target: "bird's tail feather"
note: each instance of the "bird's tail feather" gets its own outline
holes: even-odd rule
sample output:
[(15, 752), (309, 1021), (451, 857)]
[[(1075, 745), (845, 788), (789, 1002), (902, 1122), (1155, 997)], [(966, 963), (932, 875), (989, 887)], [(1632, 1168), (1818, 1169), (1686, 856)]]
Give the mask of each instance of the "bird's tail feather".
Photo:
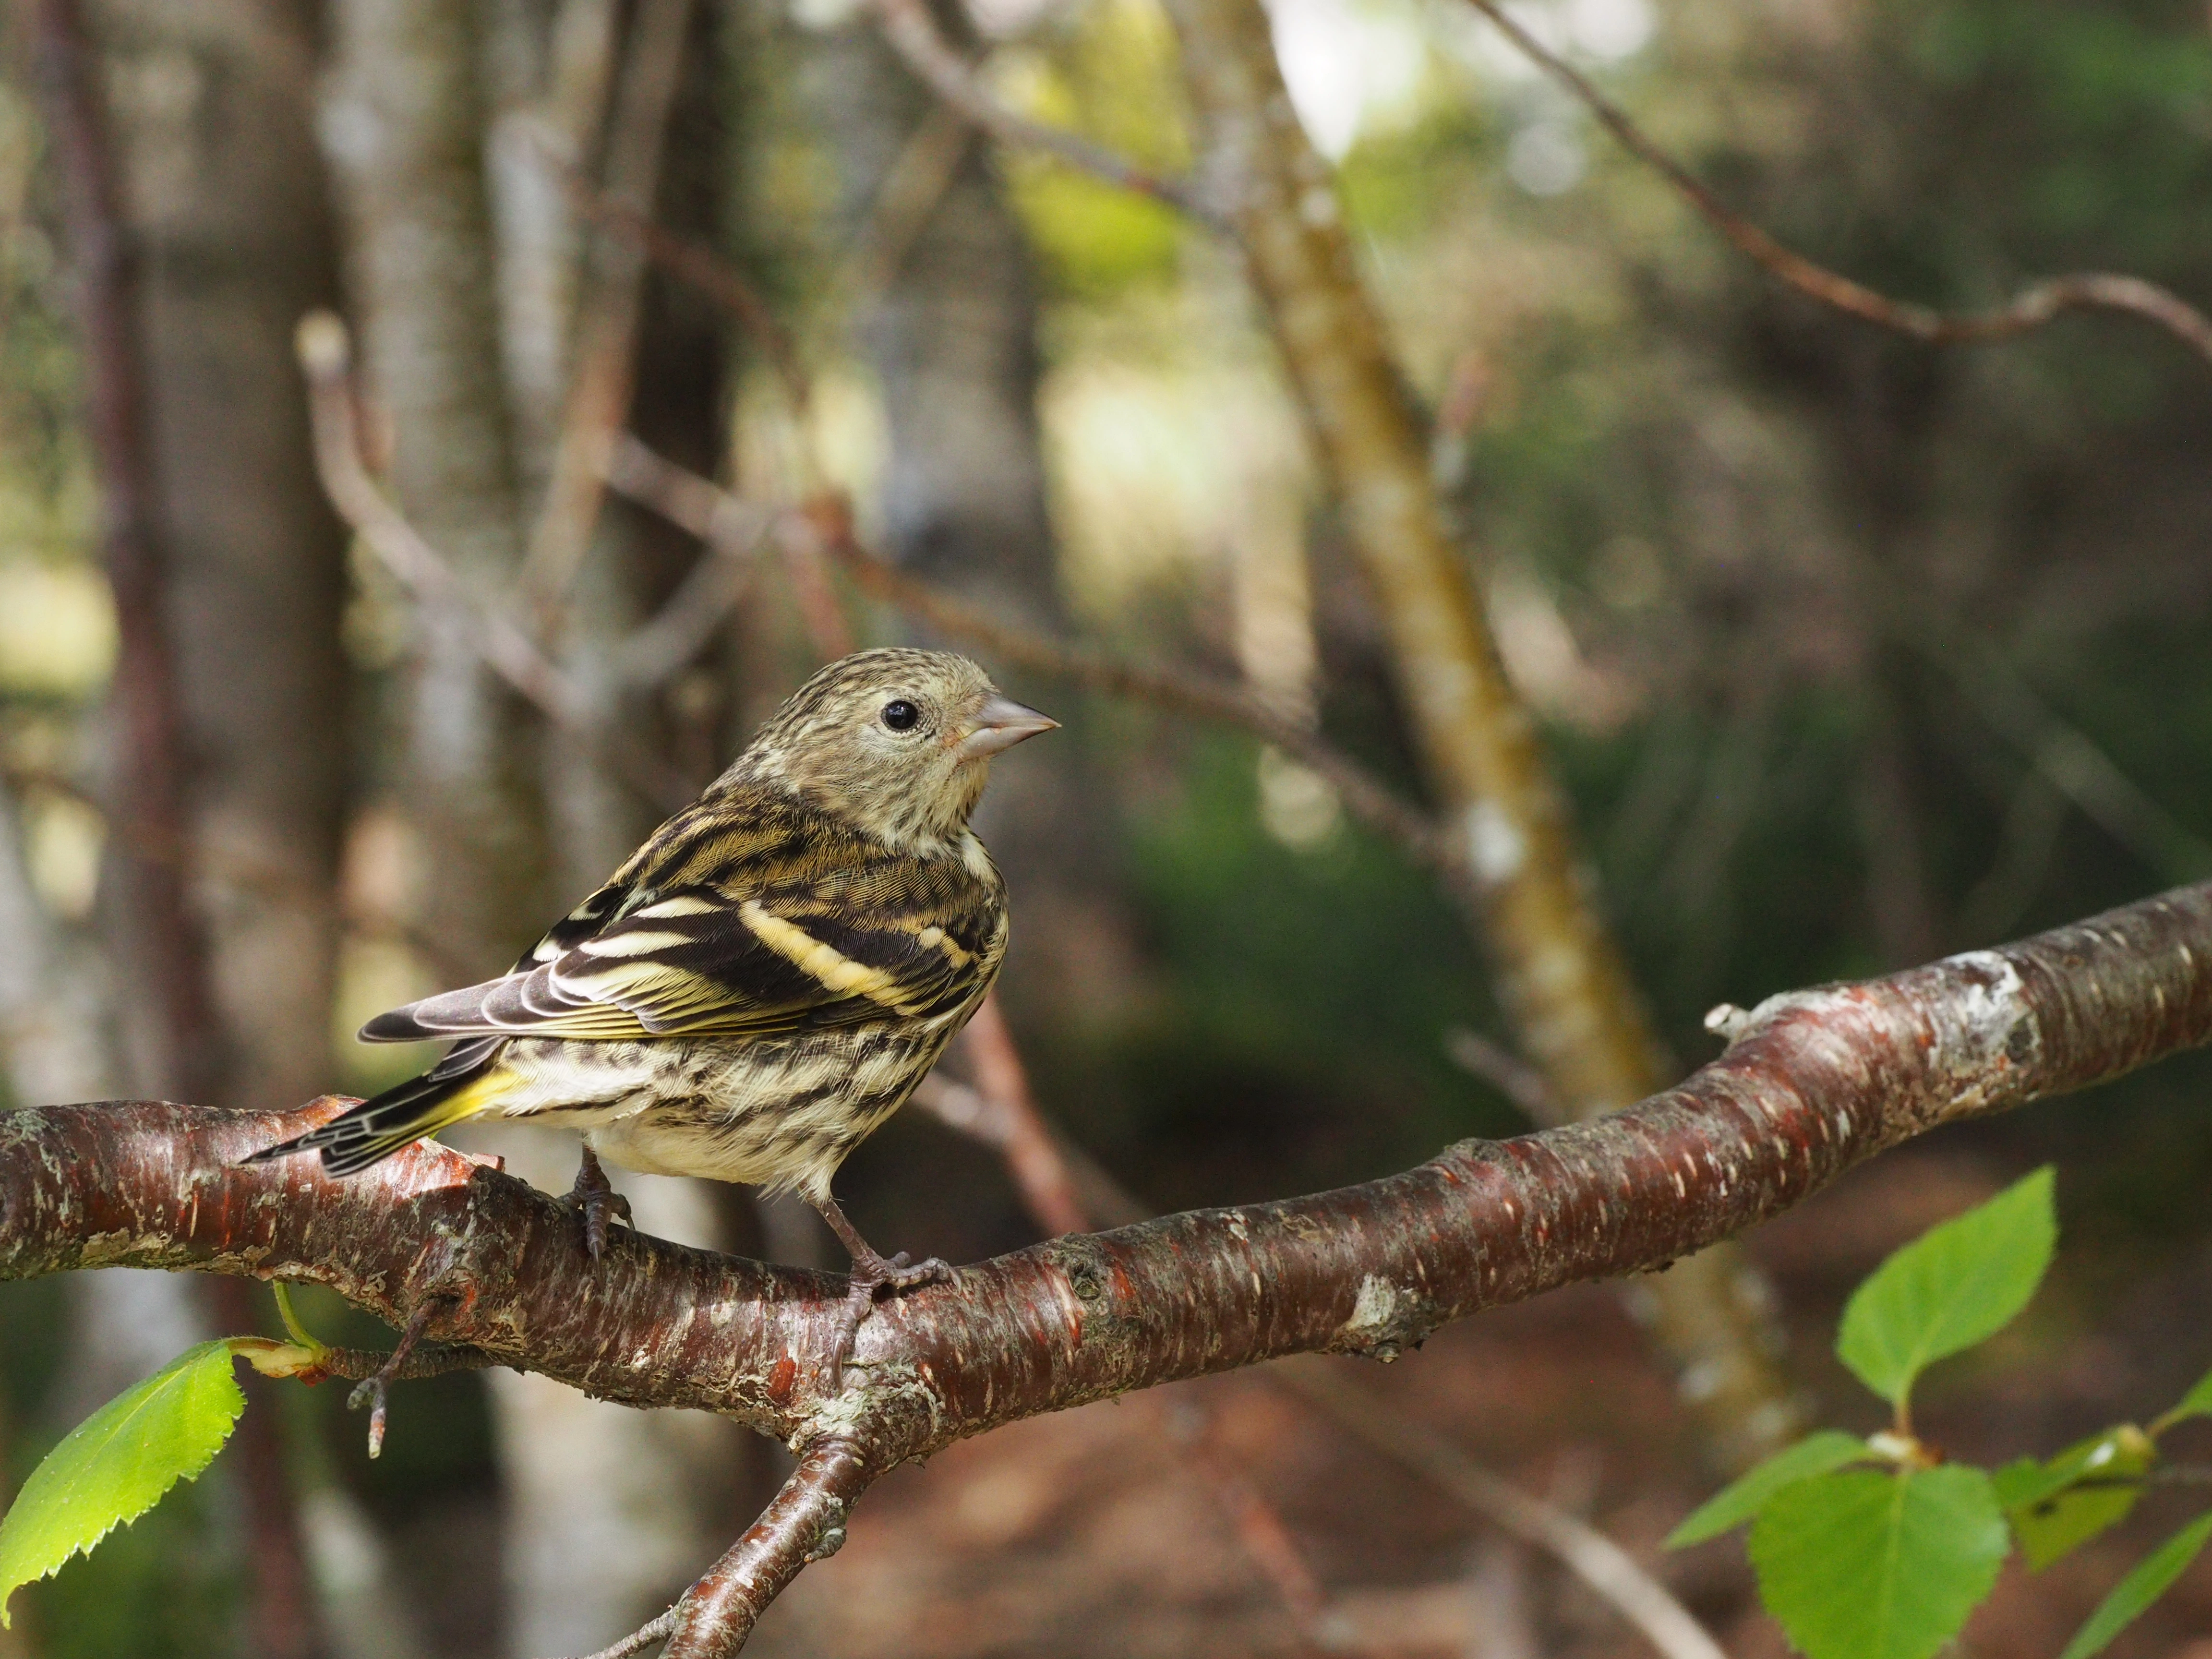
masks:
[(415, 1141), (483, 1111), (514, 1079), (503, 1066), (494, 1064), (455, 1077), (417, 1076), (360, 1103), (328, 1123), (300, 1136), (249, 1155), (241, 1163), (264, 1162), (299, 1152), (319, 1151), (326, 1171), (336, 1176), (349, 1176), (367, 1169)]

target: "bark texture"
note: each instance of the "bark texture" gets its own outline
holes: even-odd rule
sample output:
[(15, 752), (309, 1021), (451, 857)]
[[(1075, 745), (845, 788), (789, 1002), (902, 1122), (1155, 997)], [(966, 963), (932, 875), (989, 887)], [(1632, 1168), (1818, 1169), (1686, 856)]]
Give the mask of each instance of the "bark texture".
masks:
[[(1530, 718), (1504, 672), (1464, 553), (1455, 543), (1432, 478), (1424, 426), (1391, 356), (1379, 313), (1360, 279), (1333, 180), (1292, 109), (1260, 0), (1170, 0), (1191, 97), (1205, 134), (1209, 185), (1233, 228), (1389, 636), (1394, 670), (1430, 782), (1463, 843), (1477, 889), (1479, 930), (1492, 962), (1501, 1001), (1525, 1054), (1541, 1070), (1559, 1120), (1585, 1119), (1626, 1106), (1663, 1084), (1659, 1044), (1620, 954), (1589, 896), (1594, 888)], [(1754, 1269), (1728, 1253), (1685, 1263), (1653, 1289), (1658, 1337), (1675, 1362), (1717, 1462), (1742, 1467), (1779, 1443), (1796, 1418), (1789, 1392), (1769, 1354)]]
[(1303, 1352), (1394, 1358), (1445, 1322), (1577, 1281), (1654, 1270), (1787, 1210), (1857, 1163), (1926, 1131), (2094, 1083), (2212, 1039), (2212, 884), (2182, 889), (2032, 939), (1876, 980), (1776, 996), (1750, 1012), (1717, 1011), (1729, 1049), (1676, 1088), (1613, 1115), (1500, 1142), (1463, 1142), (1403, 1175), (1298, 1199), (1182, 1214), (1097, 1235), (1065, 1237), (957, 1270), (951, 1279), (876, 1305), (841, 1367), (844, 1280), (620, 1234), (598, 1264), (586, 1257), (574, 1214), (538, 1190), (465, 1155), (424, 1142), (351, 1182), (331, 1182), (311, 1163), (234, 1167), (238, 1157), (342, 1109), (336, 1100), (283, 1115), (146, 1102), (27, 1109), (0, 1116), (0, 1278), (101, 1266), (158, 1267), (324, 1283), (397, 1325), (435, 1300), (434, 1337), (610, 1400), (712, 1410), (787, 1440), (805, 1460), (761, 1522), (677, 1610), (682, 1654), (734, 1653), (766, 1599), (809, 1558), (835, 1547), (845, 1510), (874, 1474), (968, 1435), (1040, 1413)]

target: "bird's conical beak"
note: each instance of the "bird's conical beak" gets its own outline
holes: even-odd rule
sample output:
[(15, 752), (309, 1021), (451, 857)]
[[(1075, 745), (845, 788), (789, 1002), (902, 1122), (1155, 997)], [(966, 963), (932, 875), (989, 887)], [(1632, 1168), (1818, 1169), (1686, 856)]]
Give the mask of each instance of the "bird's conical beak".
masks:
[(1001, 695), (994, 695), (976, 713), (969, 724), (968, 734), (957, 744), (962, 759), (978, 759), (990, 757), (1037, 734), (1057, 728), (1060, 722)]

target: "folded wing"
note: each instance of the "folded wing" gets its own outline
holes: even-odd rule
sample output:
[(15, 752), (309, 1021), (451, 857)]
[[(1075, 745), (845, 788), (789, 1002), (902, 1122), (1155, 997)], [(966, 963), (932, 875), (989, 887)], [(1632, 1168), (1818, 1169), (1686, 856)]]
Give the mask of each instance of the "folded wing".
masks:
[(610, 886), (585, 902), (509, 975), (381, 1014), (362, 1030), (368, 1042), (530, 1036), (606, 1042), (679, 1035), (741, 1038), (879, 1019), (933, 1017), (963, 1008), (987, 986), (1004, 945), (1004, 911), (994, 888), (957, 869), (905, 859), (884, 861), (856, 884), (849, 868), (825, 885), (788, 883), (744, 897), (711, 884), (640, 896)]

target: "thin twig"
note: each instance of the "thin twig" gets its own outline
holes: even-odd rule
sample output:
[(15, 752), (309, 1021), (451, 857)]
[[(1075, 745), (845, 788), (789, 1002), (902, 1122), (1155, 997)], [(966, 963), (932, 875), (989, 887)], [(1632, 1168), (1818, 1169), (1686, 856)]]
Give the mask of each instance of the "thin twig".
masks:
[(649, 1647), (666, 1640), (676, 1629), (678, 1608), (672, 1607), (635, 1632), (608, 1646), (586, 1656), (582, 1659), (627, 1659)]
[(2092, 737), (2051, 706), (2001, 649), (1985, 635), (1942, 616), (1927, 598), (1883, 573), (1878, 595), (1891, 627), (1949, 679), (1983, 720), (2014, 747), (2047, 783), (2153, 871), (2169, 881), (2195, 879), (2212, 870), (2212, 845), (2190, 829), (2124, 771)]
[(874, 8), (887, 40), (908, 65), (943, 100), (999, 141), (1016, 148), (1039, 150), (1109, 183), (1158, 199), (1218, 230), (1228, 230), (1226, 221), (1188, 182), (1163, 178), (1118, 154), (1070, 131), (1035, 121), (1004, 106), (980, 83), (970, 67), (941, 36), (923, 0), (874, 0)]
[[(644, 267), (642, 251), (632, 238), (592, 246), (585, 265), (586, 285), (574, 326), (577, 342), (552, 471), (525, 559), (520, 585), (537, 608), (540, 635), (551, 634), (571, 583), (587, 551), (603, 501), (606, 453), (624, 426), (632, 397)], [(680, 78), (694, 0), (647, 0), (635, 9), (628, 56), (612, 112), (607, 144), (608, 198), (642, 215), (649, 210), (658, 190), (669, 118)]]
[(868, 209), (839, 262), (837, 285), (856, 313), (863, 313), (892, 283), (935, 209), (952, 185), (976, 130), (952, 105), (939, 100), (932, 104), (881, 179)]
[(1507, 1532), (1551, 1553), (1638, 1629), (1668, 1659), (1727, 1659), (1723, 1650), (1668, 1590), (1606, 1535), (1555, 1506), (1537, 1499), (1484, 1468), (1445, 1436), (1400, 1413), (1384, 1409), (1370, 1390), (1348, 1381), (1326, 1364), (1291, 1362), (1271, 1369), (1269, 1377), (1316, 1407), (1352, 1436), (1449, 1493)]
[(712, 556), (700, 562), (655, 616), (625, 639), (614, 653), (618, 670), (635, 684), (656, 684), (695, 656), (748, 590), (760, 550), (777, 524), (778, 514), (741, 501), (660, 458), (626, 433), (618, 435), (607, 459), (607, 482), (621, 494), (649, 507), (706, 543)]
[(1269, 1583), (1302, 1635), (1316, 1646), (1328, 1597), (1281, 1516), (1218, 1445), (1211, 1433), (1212, 1414), (1187, 1398), (1176, 1398), (1167, 1407), (1168, 1431), (1229, 1520), (1249, 1559)]
[(856, 646), (852, 629), (826, 572), (819, 540), (795, 525), (793, 513), (754, 506), (658, 453), (631, 434), (619, 436), (608, 455), (606, 481), (611, 488), (717, 548), (749, 556), (766, 539), (775, 538), (810, 640), (825, 662), (848, 654)]
[(1069, 1165), (1036, 1104), (1024, 1066), (994, 991), (987, 995), (965, 1029), (963, 1041), (981, 1095), (991, 1105), (995, 1120), (989, 1138), (1000, 1151), (1026, 1206), (1050, 1237), (1088, 1231), (1091, 1225)]
[(1550, 1091), (1540, 1071), (1501, 1045), (1467, 1028), (1455, 1025), (1445, 1031), (1443, 1043), (1448, 1057), (1469, 1073), (1492, 1085), (1534, 1122), (1547, 1123), (1557, 1120)]
[(595, 188), (580, 169), (548, 151), (547, 164), (556, 167), (578, 210), (586, 217), (632, 240), (648, 258), (733, 315), (774, 368), (797, 417), (803, 421), (813, 398), (811, 383), (795, 347), (766, 300), (731, 261), (702, 244), (670, 230), (630, 204)]
[[(1247, 730), (1327, 779), (1354, 817), (1457, 884), (1468, 879), (1461, 850), (1423, 812), (1320, 737), (1241, 690), (1182, 672), (1136, 667), (996, 619), (894, 568), (859, 543), (843, 501), (824, 497), (787, 515), (781, 534), (811, 538), (864, 590), (945, 635), (987, 650), (1006, 660), (1114, 696), (1133, 698)], [(633, 437), (617, 447), (609, 480), (611, 486), (701, 535), (717, 509), (736, 514), (748, 510), (738, 498), (660, 456)]]
[(2212, 359), (2212, 319), (2166, 289), (2137, 277), (2103, 271), (2068, 275), (2034, 283), (1999, 308), (1957, 315), (1889, 298), (1798, 254), (1722, 204), (1714, 193), (1650, 138), (1585, 76), (1542, 44), (1496, 0), (1466, 0), (1507, 36), (1516, 47), (1583, 104), (1626, 149), (1658, 173), (1736, 248), (1779, 279), (1823, 304), (1929, 343), (1987, 343), (2008, 339), (2033, 330), (2069, 310), (2100, 310), (2135, 315), (2162, 327), (2207, 359)]
[(1423, 811), (1318, 735), (1242, 690), (1177, 671), (1137, 667), (1003, 622), (898, 569), (859, 544), (842, 503), (823, 503), (809, 517), (823, 533), (825, 545), (860, 587), (943, 633), (982, 647), (1007, 660), (1112, 695), (1139, 700), (1247, 730), (1328, 781), (1355, 818), (1398, 842), (1413, 857), (1462, 884), (1472, 879), (1459, 850)]
[(815, 534), (803, 514), (788, 514), (780, 519), (775, 538), (800, 620), (818, 656), (825, 662), (840, 659), (857, 648), (854, 632), (829, 569), (829, 558), (821, 538)]
[(297, 352), (308, 381), (317, 464), (325, 491), (337, 510), (416, 600), (465, 619), (469, 645), (483, 662), (555, 724), (588, 746), (615, 775), (664, 810), (673, 811), (689, 801), (693, 793), (663, 762), (619, 739), (592, 714), (589, 700), (510, 617), (480, 602), (439, 552), (418, 533), (368, 475), (361, 458), (349, 370), (350, 343), (343, 324), (332, 313), (316, 311), (301, 321)]
[(371, 1407), (367, 1453), (372, 1460), (380, 1457), (386, 1431), (388, 1390), (392, 1383), (406, 1376), (409, 1364), (431, 1320), (451, 1299), (427, 1296), (412, 1313), (397, 1346), (373, 1374), (362, 1381), (348, 1396), (347, 1408), (357, 1411), (366, 1403)]

